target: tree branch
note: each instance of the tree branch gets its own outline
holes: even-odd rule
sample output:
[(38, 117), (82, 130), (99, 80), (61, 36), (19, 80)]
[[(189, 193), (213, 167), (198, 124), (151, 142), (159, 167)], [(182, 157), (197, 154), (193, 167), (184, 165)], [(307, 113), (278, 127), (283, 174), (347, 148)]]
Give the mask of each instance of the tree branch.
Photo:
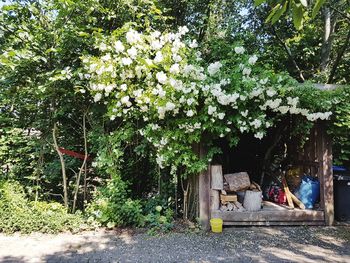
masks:
[(80, 183), (80, 179), (84, 168), (86, 164), (88, 157), (87, 141), (86, 128), (86, 117), (87, 113), (85, 112), (84, 111), (83, 118), (83, 129), (84, 147), (84, 153), (85, 151), (84, 159), (77, 176), (76, 183), (76, 187), (75, 189), (73, 202), (72, 213), (74, 213), (75, 212), (76, 204), (78, 193)]
[(350, 40), (350, 28), (347, 35), (347, 36), (342, 48), (341, 49), (338, 53), (335, 61), (333, 65), (327, 82), (328, 84), (332, 83), (333, 80), (337, 69), (341, 60), (342, 59), (347, 48), (349, 44)]
[(330, 6), (329, 5), (330, 9), (331, 9), (340, 15), (344, 18), (350, 23), (350, 15), (347, 14), (341, 11), (334, 7)]
[(273, 33), (277, 39), (283, 47), (287, 53), (290, 60), (292, 61), (293, 65), (297, 71), (301, 80), (302, 80), (304, 83), (305, 79), (301, 70), (294, 58), (290, 49), (286, 43), (281, 38), (277, 33), (274, 26), (272, 26), (272, 29)]
[(64, 201), (64, 205), (68, 210), (68, 195), (67, 184), (67, 180), (65, 164), (64, 158), (62, 153), (60, 152), (56, 137), (57, 129), (57, 125), (58, 124), (54, 123), (54, 127), (52, 131), (52, 135), (54, 144), (54, 147), (58, 154), (60, 159), (62, 173), (63, 185)]

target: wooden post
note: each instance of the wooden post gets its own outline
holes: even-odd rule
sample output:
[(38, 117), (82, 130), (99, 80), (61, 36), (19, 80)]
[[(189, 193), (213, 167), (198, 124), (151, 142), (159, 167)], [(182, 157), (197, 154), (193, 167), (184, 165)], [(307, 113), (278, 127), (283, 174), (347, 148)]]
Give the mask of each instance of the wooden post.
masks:
[(318, 174), (319, 180), (320, 180), (321, 206), (324, 210), (325, 217), (325, 221), (326, 225), (333, 225), (334, 221), (334, 211), (333, 188), (333, 181), (332, 158), (332, 142), (330, 136), (327, 134), (325, 122), (318, 121), (317, 126), (317, 148), (318, 160), (320, 163)]
[(213, 190), (212, 188), (211, 192), (210, 201), (210, 210), (218, 210), (220, 207), (220, 192), (217, 190)]
[(219, 190), (223, 190), (223, 177), (222, 166), (220, 165), (211, 165), (211, 170), (210, 168), (211, 174), (211, 189)]
[[(199, 174), (199, 220), (201, 225), (203, 229), (208, 230), (209, 230), (209, 223), (210, 215), (209, 211), (210, 197), (210, 166), (208, 166), (208, 168), (204, 171)], [(199, 146), (199, 157), (202, 158), (204, 157), (206, 153), (206, 148), (205, 150), (202, 143), (200, 143)]]

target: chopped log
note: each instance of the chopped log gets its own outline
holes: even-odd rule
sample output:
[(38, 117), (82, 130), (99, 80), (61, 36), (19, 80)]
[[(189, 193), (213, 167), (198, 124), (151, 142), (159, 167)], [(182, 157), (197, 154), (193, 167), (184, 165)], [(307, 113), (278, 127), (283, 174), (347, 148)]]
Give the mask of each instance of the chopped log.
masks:
[(282, 182), (284, 191), (286, 195), (288, 205), (293, 208), (294, 208), (293, 199), (292, 201), (291, 193), (288, 186), (284, 175), (282, 175)]
[(226, 181), (228, 182), (230, 191), (238, 191), (248, 189), (250, 186), (250, 179), (248, 173), (244, 172), (238, 172), (240, 173), (226, 174), (224, 176)]
[(217, 190), (221, 190), (225, 189), (223, 187), (224, 184), (223, 181), (223, 177), (222, 166), (220, 165), (212, 165), (211, 168), (211, 188)]
[(223, 205), (220, 207), (220, 211), (228, 211), (228, 209), (226, 205)]
[(233, 203), (235, 202), (231, 203), (233, 206), (233, 211), (238, 211), (240, 209)]
[(220, 194), (218, 190), (211, 190), (211, 196), (210, 200), (211, 202), (210, 207), (212, 210), (216, 210), (219, 209), (220, 205)]
[(233, 202), (236, 207), (238, 208), (238, 212), (245, 212), (246, 210), (242, 205), (240, 202), (236, 201)]
[(262, 192), (260, 191), (253, 191), (247, 190), (245, 196), (244, 200), (243, 207), (249, 211), (257, 211), (261, 209), (262, 197)]
[(233, 211), (235, 207), (232, 203), (229, 202), (227, 205), (228, 212), (229, 211)]
[(257, 189), (255, 185), (253, 184), (251, 184), (249, 188), (249, 190), (252, 190)]
[(257, 189), (260, 191), (262, 191), (261, 187), (260, 186), (260, 185), (253, 181), (252, 182), (252, 183), (256, 188)]
[(222, 204), (224, 204), (228, 202), (233, 202), (238, 200), (237, 197), (237, 195), (220, 195), (220, 199)]
[(290, 191), (290, 195), (293, 201), (299, 208), (303, 210), (305, 209), (305, 205), (292, 193)]

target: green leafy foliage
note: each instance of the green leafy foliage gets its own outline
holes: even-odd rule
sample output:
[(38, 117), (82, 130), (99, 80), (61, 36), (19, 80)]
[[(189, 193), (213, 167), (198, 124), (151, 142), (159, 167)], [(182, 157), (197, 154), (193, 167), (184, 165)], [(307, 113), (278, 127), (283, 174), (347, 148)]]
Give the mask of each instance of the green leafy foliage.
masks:
[(170, 197), (167, 199), (162, 196), (157, 194), (153, 196), (149, 196), (143, 205), (144, 209), (145, 219), (145, 227), (149, 228), (149, 233), (165, 232), (170, 231), (174, 226), (174, 203), (172, 198)]
[(294, 4), (292, 10), (292, 12), (293, 22), (296, 29), (299, 30), (303, 27), (303, 17), (304, 13), (303, 12), (303, 8), (301, 4)]
[(101, 187), (96, 191), (94, 199), (87, 209), (87, 212), (94, 218), (103, 225), (109, 227), (134, 226), (141, 226), (143, 223), (142, 208), (139, 200), (133, 200), (129, 197), (129, 193), (126, 182), (122, 181), (119, 175), (113, 175), (111, 179), (107, 182), (106, 186)]
[(68, 214), (64, 207), (58, 203), (39, 202), (30, 201), (26, 198), (23, 187), (17, 181), (0, 181), (0, 232), (11, 233), (19, 231), (23, 233), (39, 232), (48, 233), (55, 233), (63, 231), (78, 231), (89, 228), (88, 227), (81, 215), (77, 214), (76, 215)]
[[(284, 74), (278, 73), (286, 69), (292, 77), (301, 81), (301, 73), (307, 81), (326, 82), (329, 69), (320, 72), (324, 23), (321, 8), (330, 6), (326, 0), (307, 1), (303, 0), (206, 1), (189, 0), (179, 1), (160, 0), (116, 1), (81, 0), (71, 1), (59, 0), (25, 1), (13, 0), (1, 7), (0, 16), (0, 162), (2, 177), (14, 179), (25, 187), (20, 192), (1, 204), (9, 211), (13, 208), (19, 216), (3, 217), (4, 231), (60, 231), (57, 229), (73, 228), (69, 217), (57, 203), (30, 202), (34, 196), (39, 200), (60, 200), (62, 189), (61, 168), (57, 154), (52, 147), (52, 126), (57, 123), (59, 130), (58, 141), (60, 147), (79, 152), (83, 151), (81, 116), (87, 112), (88, 150), (93, 161), (88, 163), (88, 171), (84, 186), (79, 188), (79, 205), (92, 201), (88, 211), (104, 225), (113, 226), (146, 224), (157, 229), (169, 229), (172, 221), (172, 207), (167, 204), (168, 196), (176, 189), (178, 176), (190, 176), (202, 170), (220, 150), (213, 142), (223, 136), (233, 148), (240, 141), (241, 129), (260, 137), (267, 134), (272, 126), (282, 121), (274, 109), (261, 110), (263, 100), (274, 100), (282, 98), (281, 111), (285, 111), (288, 97), (299, 98), (298, 106), (314, 112), (327, 110), (333, 112), (329, 129), (334, 138), (334, 158), (336, 163), (350, 165), (349, 120), (349, 96), (345, 89), (338, 93), (319, 91), (307, 84), (302, 86)], [(146, 36), (145, 41), (149, 41), (151, 32), (164, 34), (176, 31), (181, 25), (188, 25), (190, 36), (197, 38), (199, 46), (196, 52), (183, 48), (181, 68), (186, 64), (207, 70), (206, 65), (220, 61), (224, 70), (214, 75), (215, 81), (230, 80), (231, 85), (222, 85), (223, 92), (240, 94), (236, 108), (213, 105), (219, 110), (226, 113), (222, 120), (216, 120), (206, 114), (208, 106), (201, 106), (206, 99), (202, 96), (196, 105), (182, 102), (178, 105), (199, 114), (191, 117), (175, 115), (165, 120), (158, 120), (156, 108), (140, 112), (136, 106), (135, 114), (123, 121), (114, 107), (124, 97), (117, 97), (113, 94), (105, 95), (112, 103), (94, 103), (88, 91), (92, 79), (84, 67), (83, 58), (92, 57), (99, 67), (106, 64), (107, 55), (113, 51), (114, 41), (121, 40), (127, 49), (132, 48), (123, 36), (131, 27)], [(331, 19), (337, 19), (335, 34), (331, 36), (333, 43), (328, 64), (336, 69), (332, 83), (348, 84), (350, 80), (348, 72), (350, 65), (347, 53), (335, 64), (336, 60), (343, 47), (347, 50), (348, 21), (338, 12), (334, 12)], [(105, 85), (115, 81), (120, 87), (126, 78), (130, 103), (135, 104), (134, 93), (149, 81), (149, 95), (159, 83), (146, 75), (137, 80), (132, 77), (135, 67), (125, 67), (127, 71), (120, 70), (113, 78), (104, 73), (98, 76)], [(147, 70), (150, 76), (157, 71), (169, 72), (174, 51), (167, 44), (161, 51), (165, 59), (157, 65), (146, 65), (140, 56), (134, 63), (147, 67), (136, 74)], [(72, 190), (81, 161), (65, 155), (68, 189)], [(293, 132), (295, 136), (307, 134), (313, 124), (297, 115)], [(161, 190), (160, 200), (140, 203), (137, 199), (146, 196), (157, 187)], [(193, 150), (201, 140), (208, 149), (208, 155), (201, 159)], [(349, 2), (343, 1), (332, 1), (332, 7), (348, 14)], [(167, 99), (171, 101), (182, 98), (168, 86), (165, 90)], [(181, 73), (179, 77), (186, 85), (192, 82), (202, 86), (205, 81), (194, 81)], [(251, 73), (252, 78), (242, 75), (240, 69), (243, 65)], [(167, 101), (156, 95), (151, 98), (160, 102), (158, 106), (165, 106)], [(157, 162), (163, 159), (168, 166), (159, 171)], [(244, 54), (236, 54), (234, 48), (245, 46)], [(100, 50), (100, 43), (106, 43), (112, 49)], [(153, 48), (146, 57), (153, 60), (156, 52)], [(256, 59), (248, 54), (259, 54), (257, 64), (248, 62)], [(149, 51), (136, 45), (139, 55)], [(252, 94), (261, 88), (261, 93), (252, 99)], [(93, 197), (90, 192), (99, 185), (99, 189)], [(251, 122), (263, 124), (256, 130)], [(44, 222), (43, 217), (50, 219), (50, 227)], [(21, 201), (7, 208), (16, 198)], [(183, 40), (185, 46), (189, 44), (186, 36)], [(195, 93), (189, 92), (187, 96), (191, 97)], [(118, 64), (114, 56), (112, 62)], [(212, 104), (213, 98), (206, 102)], [(6, 221), (12, 226), (6, 227)]]
[(344, 165), (350, 168), (350, 142), (349, 138), (350, 122), (350, 88), (345, 87), (345, 88), (339, 90), (337, 98), (337, 105), (335, 110), (334, 125), (330, 126), (330, 133), (333, 137), (333, 152), (335, 164), (340, 165)]
[(312, 16), (313, 18), (317, 16), (316, 15), (319, 13), (320, 8), (322, 7), (325, 2), (325, 0), (316, 0), (315, 4), (312, 10)]
[[(267, 0), (255, 0), (254, 3), (255, 6), (258, 6), (264, 3), (269, 3), (271, 7), (270, 12), (265, 22), (271, 22), (272, 25), (277, 22), (282, 16), (282, 15), (286, 14), (288, 10), (291, 10), (294, 27), (298, 30), (301, 30), (303, 27), (304, 17), (308, 12), (308, 4), (307, 0), (271, 0), (273, 1)], [(312, 16), (313, 18), (318, 14), (320, 9), (324, 4), (326, 0), (317, 0), (314, 4), (312, 11)]]
[(168, 208), (164, 210), (162, 206), (156, 206), (153, 211), (147, 214), (145, 218), (145, 222), (146, 226), (151, 229), (149, 229), (149, 233), (166, 232), (171, 230), (174, 226), (174, 214), (172, 209)]

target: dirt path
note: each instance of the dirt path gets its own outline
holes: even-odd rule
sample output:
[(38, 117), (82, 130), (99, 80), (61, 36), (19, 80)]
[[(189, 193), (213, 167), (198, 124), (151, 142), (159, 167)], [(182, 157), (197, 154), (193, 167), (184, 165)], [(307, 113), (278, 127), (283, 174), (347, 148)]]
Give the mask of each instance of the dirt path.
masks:
[(224, 228), (224, 234), (200, 233), (173, 233), (162, 236), (150, 236), (146, 234), (134, 234), (127, 230), (118, 232), (111, 231), (88, 232), (75, 235), (65, 233), (57, 235), (51, 235), (35, 234), (27, 236), (15, 235), (10, 236), (0, 235), (0, 262), (131, 262), (350, 262), (350, 227), (334, 227), (330, 228), (314, 227), (293, 227), (275, 228), (255, 227), (257, 228)]

